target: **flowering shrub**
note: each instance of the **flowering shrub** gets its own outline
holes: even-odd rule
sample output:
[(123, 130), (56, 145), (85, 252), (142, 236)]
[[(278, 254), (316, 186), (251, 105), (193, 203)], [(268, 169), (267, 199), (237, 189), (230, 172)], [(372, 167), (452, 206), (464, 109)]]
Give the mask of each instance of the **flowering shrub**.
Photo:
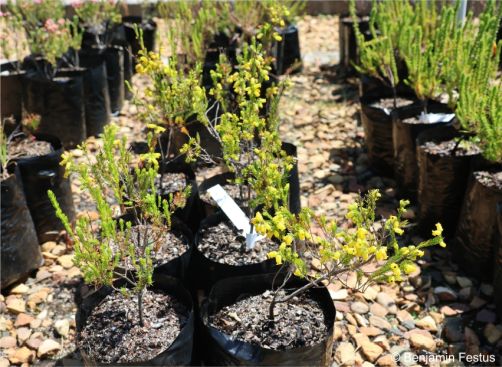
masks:
[[(101, 227), (96, 233), (90, 218), (82, 215), (73, 227), (60, 207), (53, 192), (49, 190), (48, 194), (58, 217), (62, 222), (68, 234), (74, 243), (75, 253), (74, 262), (82, 271), (85, 282), (98, 287), (104, 285), (114, 287), (116, 279), (123, 279), (134, 288), (130, 291), (137, 296), (141, 323), (142, 323), (142, 295), (146, 287), (152, 284), (152, 275), (153, 271), (152, 254), (159, 247), (163, 233), (170, 228), (172, 214), (183, 201), (172, 198), (163, 200), (157, 193), (154, 181), (158, 171), (158, 162), (159, 154), (154, 152), (152, 146), (147, 154), (140, 155), (141, 164), (132, 171), (132, 153), (128, 150), (125, 138), (117, 139), (118, 126), (114, 125), (107, 125), (103, 135), (103, 147), (98, 150), (94, 160), (85, 145), (78, 147), (87, 153), (85, 162), (79, 163), (73, 159), (71, 152), (66, 152), (61, 163), (66, 169), (66, 174), (74, 174), (81, 181), (82, 189), (90, 195), (96, 205)], [(133, 220), (116, 219), (112, 206), (114, 202), (118, 204), (122, 213), (132, 213)], [(132, 277), (126, 269), (119, 270), (118, 265), (126, 259), (134, 267), (135, 273)], [(131, 239), (133, 235), (137, 237), (136, 246)], [(106, 199), (111, 191), (114, 200)], [(133, 226), (140, 226), (138, 230), (133, 231)], [(124, 288), (119, 291), (127, 292)]]
[(79, 30), (78, 24), (78, 20), (75, 16), (72, 21), (67, 19), (62, 18), (55, 20), (51, 18), (47, 19), (42, 27), (28, 31), (28, 43), (32, 54), (40, 56), (46, 61), (52, 65), (55, 69), (59, 66), (58, 63), (70, 49), (76, 50), (80, 49), (82, 34)]
[(118, 6), (118, 1), (114, 0), (92, 0), (86, 1), (78, 0), (72, 2), (72, 5), (76, 14), (83, 25), (92, 31), (96, 32), (100, 32), (107, 28), (108, 24), (119, 23), (121, 20), (121, 15)]
[(60, 0), (16, 0), (14, 4), (13, 0), (9, 0), (7, 6), (9, 10), (23, 20), (27, 31), (43, 26), (48, 19), (59, 19), (65, 17), (65, 11), (63, 2)]
[[(433, 238), (422, 242), (415, 246), (400, 246), (397, 237), (404, 234), (404, 228), (407, 222), (401, 218), (409, 202), (401, 199), (397, 214), (378, 222), (375, 214), (376, 204), (381, 194), (376, 190), (371, 190), (367, 195), (351, 205), (346, 217), (353, 228), (345, 229), (333, 221), (329, 221), (323, 216), (316, 216), (309, 208), (305, 208), (297, 215), (291, 213), (285, 208), (278, 209), (275, 214), (257, 213), (253, 220), (256, 230), (270, 238), (276, 238), (280, 244), (278, 249), (269, 253), (269, 257), (275, 259), (276, 263), (288, 269), (288, 276), (294, 274), (309, 281), (305, 286), (283, 298), (277, 298), (277, 293), (284, 285), (277, 289), (271, 305), (270, 316), (273, 320), (273, 306), (279, 302), (285, 302), (300, 293), (314, 286), (335, 281), (344, 281), (339, 277), (348, 272), (357, 272), (357, 288), (363, 288), (374, 281), (386, 281), (390, 282), (401, 281), (403, 274), (410, 274), (415, 270), (414, 261), (424, 255), (424, 249), (435, 245), (446, 246), (442, 236), (443, 227), (438, 223), (432, 232)], [(371, 262), (378, 262), (377, 269), (370, 271), (363, 267)]]
[(24, 33), (22, 20), (18, 17), (8, 11), (4, 12), (0, 12), (0, 21), (2, 25), (2, 32), (0, 35), (0, 49), (2, 53), (1, 57), (7, 60), (14, 61), (20, 61), (26, 48), (26, 41)]

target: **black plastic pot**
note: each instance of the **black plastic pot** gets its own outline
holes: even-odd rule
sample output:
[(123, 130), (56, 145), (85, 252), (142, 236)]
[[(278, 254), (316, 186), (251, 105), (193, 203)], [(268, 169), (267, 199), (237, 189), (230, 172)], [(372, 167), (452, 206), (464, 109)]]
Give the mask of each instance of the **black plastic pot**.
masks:
[(494, 275), (494, 297), (498, 316), (502, 319), (502, 202), (499, 202), (497, 206), (497, 224), (498, 232), (497, 240), (495, 243), (495, 248)]
[(1, 249), (1, 288), (3, 289), (18, 281), (43, 264), (43, 258), (41, 252), (34, 225), (24, 196), (21, 178), (17, 167), (15, 167), (12, 174), (1, 182), (1, 238), (2, 242)]
[[(484, 280), (491, 280), (493, 275), (493, 257), (495, 253), (495, 242), (497, 234), (497, 203), (502, 202), (502, 190), (497, 190), (496, 188), (483, 185), (477, 178), (478, 173), (474, 172), (471, 176), (463, 202), (455, 238), (453, 250), (454, 257), (466, 273), (471, 274)], [(499, 167), (498, 172), (502, 171)]]
[[(124, 77), (124, 81), (132, 85), (132, 79), (134, 64), (133, 60), (134, 56), (133, 55), (131, 46), (128, 41), (124, 24), (118, 24), (114, 29), (111, 44), (122, 47), (124, 52), (123, 59)], [(126, 85), (124, 89), (124, 98), (128, 100), (132, 99), (133, 95), (130, 89)]]
[(296, 25), (293, 24), (279, 30), (279, 33), (283, 40), (275, 43), (274, 47), (275, 67), (277, 75), (282, 75), (286, 73), (292, 74), (301, 72), (302, 68), (299, 35), (299, 31)]
[(9, 62), (0, 64), (0, 85), (1, 89), (0, 96), (0, 101), (1, 109), (0, 116), (2, 121), (7, 117), (13, 117), (17, 123), (21, 121), (22, 115), (22, 77), (25, 72), (20, 69), (18, 72), (18, 62)]
[(97, 136), (103, 132), (104, 126), (109, 123), (111, 111), (110, 106), (110, 99), (108, 87), (107, 72), (104, 56), (99, 53), (99, 49), (87, 49), (81, 51), (79, 55), (80, 63), (86, 70), (84, 75), (85, 89), (85, 106), (86, 126), (87, 136)]
[[(192, 300), (189, 292), (185, 289), (180, 281), (174, 278), (159, 274), (154, 274), (152, 290), (156, 290), (167, 293), (173, 296), (184, 305), (189, 311), (189, 316), (187, 322), (182, 328), (178, 336), (168, 348), (152, 359), (148, 361), (138, 361), (130, 365), (153, 366), (189, 366), (191, 362), (193, 348), (194, 330), (194, 313)], [(102, 287), (94, 292), (85, 294), (78, 306), (76, 318), (77, 333), (81, 332), (88, 318), (92, 313), (93, 309), (99, 305), (107, 295), (111, 293), (112, 289), (108, 287)], [(87, 365), (95, 365), (100, 362), (91, 360), (80, 351), (84, 360)]]
[[(173, 129), (172, 136), (172, 140), (171, 144), (172, 148), (171, 153), (177, 155), (184, 144), (188, 143), (188, 136), (192, 137), (199, 136), (201, 147), (214, 159), (222, 158), (222, 149), (221, 145), (215, 137), (211, 134), (206, 126), (198, 121), (193, 120), (188, 122), (185, 127), (188, 132), (188, 135), (182, 132), (177, 128)], [(162, 137), (163, 145), (166, 147), (164, 151), (167, 151), (167, 133)]]
[[(361, 98), (372, 99), (385, 98), (393, 96), (393, 91), (391, 87), (380, 79), (365, 74), (361, 74), (359, 78), (358, 91), (359, 89), (359, 97)], [(412, 99), (416, 99), (415, 93), (412, 88), (411, 88), (403, 82), (399, 82), (396, 88), (396, 93), (398, 97), (403, 97)], [(407, 75), (407, 71), (403, 70), (402, 73)], [(400, 80), (403, 80), (407, 77), (403, 76)]]
[[(358, 63), (358, 56), (357, 43), (354, 30), (354, 21), (352, 17), (346, 15), (340, 17), (339, 26), (339, 39), (340, 61), (340, 65), (349, 72), (355, 72), (353, 65)], [(361, 33), (367, 34), (369, 30), (369, 17), (358, 17), (358, 23)]]
[(198, 250), (198, 244), (200, 240), (200, 230), (208, 227), (215, 226), (224, 221), (228, 221), (228, 218), (221, 212), (219, 212), (205, 219), (201, 223), (199, 232), (195, 235), (195, 245), (193, 250), (190, 268), (190, 272), (192, 279), (192, 288), (195, 290), (201, 289), (208, 292), (215, 283), (220, 280), (231, 277), (269, 273), (277, 271), (279, 268), (273, 259), (268, 259), (261, 262), (252, 264), (239, 266), (220, 263), (207, 258), (203, 253)]
[(162, 165), (160, 169), (167, 173), (183, 173), (186, 178), (186, 183), (187, 187), (190, 187), (190, 194), (186, 201), (186, 205), (175, 212), (175, 216), (185, 223), (193, 232), (197, 231), (203, 216), (200, 201), (198, 189), (196, 182), (195, 174), (190, 166), (180, 159), (172, 161), (167, 164)]
[(62, 210), (68, 217), (70, 221), (74, 221), (75, 215), (70, 179), (64, 177), (64, 168), (60, 164), (62, 154), (64, 150), (59, 140), (55, 137), (43, 134), (37, 134), (36, 139), (50, 142), (53, 148), (53, 152), (43, 156), (24, 158), (20, 158), (16, 160), (18, 165), (22, 180), (27, 204), (34, 222), (39, 241), (42, 243), (54, 239), (64, 227), (56, 216), (55, 211), (46, 193), (49, 189), (53, 191), (59, 203)]
[(64, 146), (68, 148), (72, 148), (84, 141), (87, 135), (86, 130), (85, 105), (85, 69), (63, 70), (59, 71), (52, 80), (46, 78), (35, 69), (31, 68), (26, 70), (23, 80), (23, 100), (24, 106), (27, 112), (34, 113), (41, 115), (41, 121), (36, 133), (52, 135), (59, 138)]
[(141, 49), (139, 41), (136, 37), (134, 26), (137, 25), (143, 32), (143, 39), (144, 45), (147, 51), (153, 51), (155, 47), (155, 43), (156, 37), (157, 26), (156, 22), (150, 19), (143, 21), (142, 16), (123, 16), (122, 20), (125, 30), (126, 38), (127, 42), (131, 45), (132, 52), (134, 56), (138, 55), (140, 49)]
[[(274, 274), (250, 276), (225, 279), (217, 283), (211, 290), (208, 301), (201, 308), (201, 315), (203, 326), (202, 333), (205, 349), (204, 364), (209, 365), (222, 366), (226, 365), (241, 366), (297, 366), (301, 365), (314, 366), (330, 366), (333, 342), (333, 331), (336, 312), (333, 302), (326, 288), (313, 288), (308, 291), (309, 297), (317, 301), (324, 314), (325, 323), (328, 329), (325, 339), (320, 343), (310, 347), (295, 348), (282, 351), (278, 351), (267, 349), (235, 339), (211, 326), (209, 322), (210, 317), (224, 307), (234, 303), (243, 297), (257, 295), (272, 289)], [(293, 277), (288, 283), (286, 288), (295, 289), (305, 284), (305, 282)]]
[[(393, 122), (392, 131), (394, 151), (394, 169), (397, 186), (398, 195), (412, 200), (416, 199), (418, 184), (418, 168), (416, 150), (416, 140), (419, 134), (432, 128), (448, 125), (452, 123), (454, 119), (447, 121), (432, 123), (407, 123), (402, 120), (409, 118), (419, 116), (422, 110), (421, 106), (412, 105), (414, 106), (404, 107), (392, 113), (392, 118)], [(435, 103), (429, 103), (428, 109), (428, 113), (449, 113), (451, 112), (446, 105)]]
[(434, 154), (427, 152), (423, 144), (430, 142), (438, 143), (455, 139), (464, 139), (453, 126), (442, 126), (422, 132), (417, 139), (417, 159), (419, 172), (418, 191), (418, 205), (419, 211), (418, 216), (420, 229), (423, 234), (429, 236), (436, 223), (440, 222), (444, 229), (444, 234), (447, 239), (451, 238), (455, 232), (463, 199), (466, 189), (473, 162), (480, 158), (480, 153), (460, 156)]
[(110, 107), (112, 114), (117, 115), (119, 114), (123, 106), (125, 96), (124, 67), (124, 50), (121, 46), (113, 45), (108, 47), (103, 51), (107, 70), (108, 86), (110, 101)]
[(394, 172), (394, 147), (392, 139), (392, 118), (391, 116), (392, 110), (383, 109), (373, 105), (379, 100), (383, 98), (391, 98), (392, 92), (386, 94), (382, 93), (381, 96), (376, 97), (369, 94), (360, 98), (361, 110), (360, 115), (362, 124), (364, 131), (364, 138), (368, 153), (368, 157), (372, 170), (383, 176), (392, 176)]

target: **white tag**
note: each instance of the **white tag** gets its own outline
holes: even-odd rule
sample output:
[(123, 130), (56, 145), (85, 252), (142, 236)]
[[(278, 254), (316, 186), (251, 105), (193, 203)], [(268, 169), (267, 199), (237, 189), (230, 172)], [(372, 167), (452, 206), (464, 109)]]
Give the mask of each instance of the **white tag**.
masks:
[(242, 231), (242, 235), (246, 237), (246, 249), (252, 249), (257, 241), (258, 241), (264, 237), (253, 231), (251, 234), (251, 227), (250, 220), (242, 210), (221, 186), (219, 184), (212, 187), (207, 190), (211, 196), (238, 230)]
[(452, 120), (455, 116), (455, 114), (435, 113), (428, 113), (426, 114), (422, 111), (419, 118), (419, 121), (423, 123), (431, 123), (444, 122), (448, 122)]

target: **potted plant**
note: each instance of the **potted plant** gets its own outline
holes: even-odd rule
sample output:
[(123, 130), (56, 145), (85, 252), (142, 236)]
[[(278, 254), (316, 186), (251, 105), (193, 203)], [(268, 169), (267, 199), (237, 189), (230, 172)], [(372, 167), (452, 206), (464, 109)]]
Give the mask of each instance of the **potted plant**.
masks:
[[(435, 17), (436, 11), (433, 4), (423, 2), (423, 10), (412, 21), (410, 25), (402, 29), (403, 35), (400, 39), (399, 51), (406, 64), (409, 74), (405, 82), (412, 87), (419, 101), (419, 105), (397, 111), (393, 115), (393, 138), (395, 162), (395, 173), (399, 194), (416, 200), (416, 196), (418, 173), (416, 155), (416, 139), (419, 133), (434, 127), (447, 125), (453, 123), (454, 115), (448, 106), (437, 101), (443, 93), (447, 92), (443, 82), (442, 76), (445, 72), (443, 66), (450, 53), (449, 45), (445, 40), (452, 36), (456, 28), (456, 7), (452, 5), (446, 5), (442, 7), (439, 16)], [(423, 14), (429, 14), (425, 17), (432, 20), (423, 21)]]
[(40, 123), (40, 116), (29, 114), (24, 118), (10, 137), (8, 148), (10, 160), (16, 163), (18, 168), (25, 198), (33, 220), (40, 244), (58, 238), (63, 227), (59, 223), (50, 202), (45, 194), (49, 188), (54, 192), (64, 213), (73, 221), (75, 214), (70, 179), (66, 177), (64, 168), (59, 165), (64, 149), (58, 138), (47, 134), (35, 133)]
[[(351, 205), (347, 216), (352, 228), (347, 229), (339, 223), (314, 215), (312, 209), (304, 208), (297, 216), (285, 208), (277, 210), (274, 214), (259, 212), (252, 221), (258, 232), (278, 240), (279, 247), (268, 255), (282, 268), (278, 275), (267, 278), (229, 279), (215, 286), (211, 292), (207, 306), (203, 308), (202, 317), (209, 344), (209, 363), (228, 361), (238, 364), (269, 365), (289, 365), (293, 363), (301, 365), (330, 365), (330, 359), (335, 311), (324, 284), (339, 281), (344, 282), (344, 275), (351, 272), (356, 274), (357, 288), (363, 289), (373, 282), (379, 281), (390, 282), (400, 281), (415, 270), (414, 262), (423, 255), (426, 248), (436, 245), (445, 246), (441, 233), (443, 229), (439, 223), (433, 233), (433, 238), (415, 245), (403, 246), (398, 244), (398, 236), (403, 234), (406, 222), (401, 218), (409, 202), (402, 200), (396, 214), (390, 216), (381, 222), (382, 226), (376, 226), (375, 206), (380, 195), (377, 190), (371, 190), (367, 195)], [(374, 264), (371, 268), (365, 265)]]
[(463, 25), (456, 27), (453, 37), (447, 40), (452, 54), (445, 59), (445, 84), (450, 85), (447, 89), (450, 93), (449, 104), (455, 111), (459, 125), (444, 127), (429, 130), (420, 134), (417, 140), (417, 157), (419, 170), (418, 195), (420, 228), (427, 234), (436, 221), (441, 221), (445, 226), (447, 238), (454, 235), (461, 206), (471, 170), (478, 164), (483, 148), (486, 152), (485, 155), (492, 156), (497, 147), (496, 138), (476, 135), (479, 128), (480, 115), (490, 108), (491, 85), (497, 71), (499, 52), (494, 52), (493, 48), (501, 12), (497, 11), (495, 2), (488, 2), (485, 10), (479, 17), (479, 25), (474, 28), (469, 16)]
[(124, 66), (128, 64), (123, 60), (128, 57), (127, 51), (122, 46), (113, 44), (116, 26), (120, 23), (121, 17), (118, 1), (99, 0), (97, 1), (76, 1), (71, 4), (73, 8), (81, 26), (84, 30), (82, 42), (82, 51), (86, 59), (95, 59), (100, 60), (95, 62), (105, 61), (108, 81), (108, 88), (110, 103), (110, 108), (113, 115), (118, 115), (123, 106), (123, 102), (125, 97), (125, 88), (124, 84), (125, 78)]
[(32, 271), (36, 269), (43, 264), (43, 260), (34, 225), (24, 196), (22, 184), (18, 168), (15, 164), (7, 167), (10, 161), (9, 152), (10, 137), (6, 137), (3, 127), (0, 130), (1, 194), (1, 234), (2, 238), (1, 255), (1, 285), (2, 289), (7, 287), (26, 276)]
[[(22, 118), (22, 76), (23, 72), (21, 67), (23, 55), (26, 49), (26, 44), (22, 21), (8, 10), (0, 14), (0, 21), (4, 31), (0, 37), (0, 49), (3, 59), (8, 60), (0, 65), (1, 106), (2, 107), (0, 116), (2, 120), (6, 117), (10, 117), (18, 121)], [(13, 126), (5, 126), (8, 132), (13, 130)]]
[[(90, 218), (82, 215), (73, 226), (61, 210), (52, 190), (47, 193), (74, 244), (75, 252), (74, 262), (82, 271), (86, 283), (94, 287), (98, 292), (85, 294), (78, 315), (78, 346), (85, 360), (91, 363), (147, 363), (164, 363), (188, 365), (191, 359), (193, 330), (193, 310), (190, 297), (179, 282), (165, 278), (166, 265), (189, 257), (190, 244), (177, 234), (171, 219), (172, 212), (180, 203), (177, 198), (163, 199), (155, 192), (154, 181), (158, 167), (158, 155), (152, 150), (141, 156), (141, 164), (132, 171), (130, 167), (132, 155), (128, 152), (125, 139), (117, 139), (118, 126), (108, 125), (103, 135), (104, 145), (98, 152), (94, 163), (89, 160), (83, 163), (76, 162), (67, 154), (61, 163), (81, 180), (83, 189), (92, 197), (99, 214), (100, 226), (97, 232)], [(118, 204), (118, 212), (126, 215), (117, 218), (107, 196), (107, 191)], [(161, 277), (154, 281), (154, 271), (156, 266)], [(158, 342), (152, 343), (153, 337)]]
[(360, 89), (363, 90), (366, 83), (362, 80), (369, 77), (378, 81), (379, 88), (363, 92), (360, 96), (361, 110), (361, 120), (365, 134), (365, 141), (368, 151), (368, 157), (372, 167), (380, 174), (392, 176), (394, 168), (394, 150), (392, 140), (392, 112), (415, 103), (415, 99), (412, 93), (406, 93), (401, 89), (398, 96), (398, 87), (401, 81), (398, 65), (397, 44), (408, 13), (404, 9), (400, 9), (398, 21), (393, 16), (396, 4), (388, 2), (375, 4), (372, 8), (370, 16), (369, 30), (372, 35), (371, 40), (366, 40), (365, 36), (361, 33), (357, 19), (355, 1), (350, 1), (350, 10), (354, 20), (354, 31), (358, 47), (359, 57), (359, 63), (354, 65), (357, 71), (361, 74)]
[[(474, 88), (460, 97), (458, 108), (461, 118), (469, 118), (463, 122), (471, 127), (470, 131), (474, 131), (476, 144), (482, 149), (482, 154), (489, 164), (476, 169), (470, 177), (460, 213), (458, 225), (455, 237), (456, 258), (465, 271), (485, 279), (491, 279), (494, 248), (494, 240), (497, 230), (496, 204), (502, 200), (502, 132), (501, 125), (502, 97), (498, 81), (487, 90), (478, 89)], [(469, 76), (464, 79), (465, 86), (469, 84)], [(464, 105), (463, 97), (468, 107)], [(472, 116), (469, 112), (475, 112)]]

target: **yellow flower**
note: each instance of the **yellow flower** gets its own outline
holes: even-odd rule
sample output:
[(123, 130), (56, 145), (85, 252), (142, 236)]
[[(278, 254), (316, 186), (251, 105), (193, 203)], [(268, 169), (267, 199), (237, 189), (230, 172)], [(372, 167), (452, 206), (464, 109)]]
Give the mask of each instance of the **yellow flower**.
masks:
[(446, 243), (443, 241), (442, 241), (438, 244), (442, 247), (445, 248), (446, 247)]
[(293, 241), (294, 239), (292, 235), (290, 234), (287, 235), (283, 237), (283, 241), (288, 245), (290, 245)]
[(416, 268), (414, 264), (409, 263), (405, 263), (404, 265), (403, 263), (403, 270), (406, 274), (410, 274), (414, 272)]
[(433, 236), (439, 236), (441, 235), (443, 231), (443, 227), (442, 227), (441, 223), (436, 223), (436, 230), (433, 230), (432, 233)]
[(376, 252), (375, 256), (377, 260), (377, 261), (381, 261), (387, 259), (387, 248), (381, 248)]

